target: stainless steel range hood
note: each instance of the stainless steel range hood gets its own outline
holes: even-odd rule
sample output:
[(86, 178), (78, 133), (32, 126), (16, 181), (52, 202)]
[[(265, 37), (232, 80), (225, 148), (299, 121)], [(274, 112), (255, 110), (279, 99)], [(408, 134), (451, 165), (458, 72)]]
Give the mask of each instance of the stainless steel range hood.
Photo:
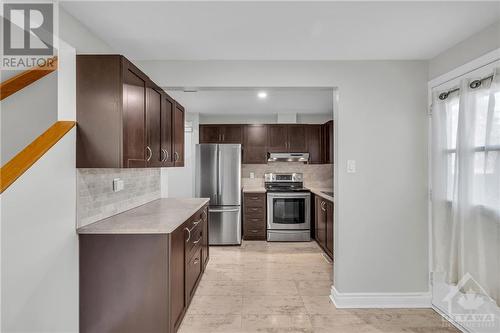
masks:
[(309, 159), (309, 153), (268, 153), (268, 162), (298, 162), (307, 163)]

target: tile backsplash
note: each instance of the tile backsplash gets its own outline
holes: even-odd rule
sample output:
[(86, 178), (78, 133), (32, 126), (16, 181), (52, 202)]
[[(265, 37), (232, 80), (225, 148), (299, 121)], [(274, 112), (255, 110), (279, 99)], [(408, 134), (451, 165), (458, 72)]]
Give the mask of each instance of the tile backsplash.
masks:
[[(78, 193), (77, 202), (77, 227), (81, 227), (86, 225), (130, 209), (160, 198), (161, 194), (160, 183), (160, 168), (132, 169), (93, 169), (77, 169), (77, 189)], [(118, 178), (124, 180), (124, 190), (117, 192), (113, 192), (113, 179)]]
[[(310, 187), (333, 188), (333, 164), (303, 164), (295, 162), (274, 162), (266, 164), (242, 164), (242, 169), (241, 173), (242, 181), (242, 186), (264, 186), (264, 174), (270, 172), (279, 173), (294, 172), (303, 173), (304, 179), (304, 187)], [(250, 172), (254, 173), (255, 178), (250, 178)]]

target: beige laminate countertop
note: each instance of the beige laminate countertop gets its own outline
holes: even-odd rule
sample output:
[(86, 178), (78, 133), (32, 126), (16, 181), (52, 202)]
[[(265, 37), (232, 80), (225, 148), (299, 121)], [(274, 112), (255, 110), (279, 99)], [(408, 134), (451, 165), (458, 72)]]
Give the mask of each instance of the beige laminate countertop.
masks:
[(243, 190), (243, 193), (266, 193), (266, 189), (262, 186), (244, 186), (242, 190)]
[(330, 188), (324, 188), (308, 187), (311, 192), (323, 198), (332, 202), (334, 202), (334, 197), (332, 196), (330, 196), (324, 193), (322, 193), (322, 191), (326, 191), (329, 192), (334, 191)]
[(77, 234), (164, 234), (172, 232), (206, 204), (210, 200), (207, 198), (165, 198), (156, 200), (113, 216), (77, 229)]

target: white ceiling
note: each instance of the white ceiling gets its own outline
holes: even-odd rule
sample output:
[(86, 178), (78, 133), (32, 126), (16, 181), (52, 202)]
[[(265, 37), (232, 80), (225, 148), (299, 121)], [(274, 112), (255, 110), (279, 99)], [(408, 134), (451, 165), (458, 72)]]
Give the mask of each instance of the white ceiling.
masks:
[[(204, 114), (238, 114), (242, 115), (251, 114), (284, 114), (288, 113), (307, 114), (333, 114), (333, 89), (323, 88), (272, 88), (266, 89), (258, 88), (228, 88), (224, 89), (203, 89), (196, 92), (172, 91), (166, 91), (175, 99), (181, 101), (184, 107), (190, 112)], [(267, 99), (258, 99), (257, 94), (262, 91), (267, 92)]]
[(432, 1), (412, 2), (214, 2), (94, 2), (73, 1), (62, 3), (63, 7), (117, 51), (137, 60), (336, 60), (389, 59), (429, 59), (500, 19), (500, 3), (495, 1), (485, 2), (436, 2)]

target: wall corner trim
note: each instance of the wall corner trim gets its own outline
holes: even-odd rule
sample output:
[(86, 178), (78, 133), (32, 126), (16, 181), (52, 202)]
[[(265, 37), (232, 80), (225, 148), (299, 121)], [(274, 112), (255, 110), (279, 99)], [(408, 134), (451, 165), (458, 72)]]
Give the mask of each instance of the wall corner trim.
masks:
[(338, 308), (431, 308), (431, 292), (411, 293), (339, 293), (334, 286), (332, 286), (330, 298), (335, 306)]

